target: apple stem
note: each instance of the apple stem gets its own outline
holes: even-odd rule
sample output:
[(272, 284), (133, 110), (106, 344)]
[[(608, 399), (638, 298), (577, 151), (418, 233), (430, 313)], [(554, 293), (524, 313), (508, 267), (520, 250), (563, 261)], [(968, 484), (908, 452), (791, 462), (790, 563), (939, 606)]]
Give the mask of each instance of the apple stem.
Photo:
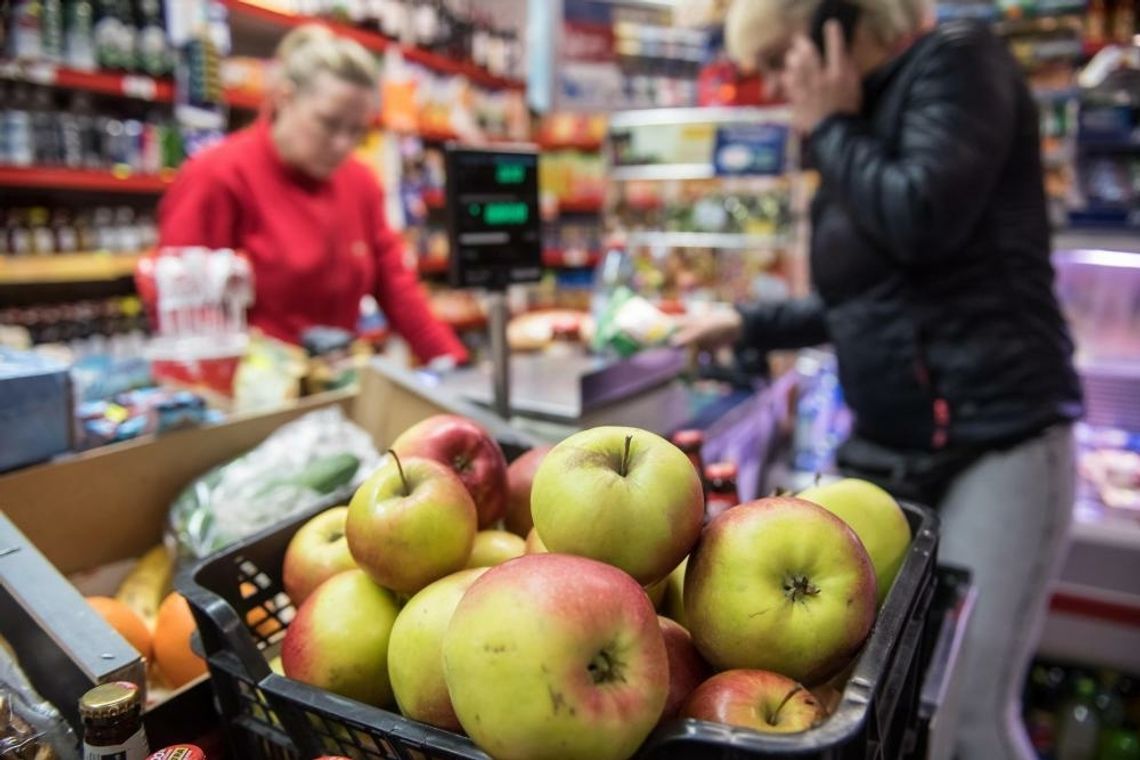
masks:
[(625, 438), (624, 451), (621, 466), (620, 476), (625, 477), (628, 472), (629, 459), (633, 435), (627, 435)]
[(797, 684), (783, 699), (776, 709), (773, 713), (769, 722), (773, 725), (776, 725), (780, 713), (785, 706), (795, 695), (804, 690), (804, 686)]
[(407, 479), (398, 456), (393, 449), (389, 449), (388, 452), (393, 458), (396, 464), (403, 487), (404, 491), (404, 496), (406, 497), (411, 495), (411, 490)]

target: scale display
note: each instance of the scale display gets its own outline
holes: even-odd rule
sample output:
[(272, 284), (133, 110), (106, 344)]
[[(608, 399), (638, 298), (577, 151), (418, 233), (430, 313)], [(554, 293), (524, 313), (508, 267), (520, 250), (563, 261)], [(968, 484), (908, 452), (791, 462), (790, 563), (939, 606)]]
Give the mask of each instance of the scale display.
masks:
[(502, 289), (511, 284), (539, 281), (542, 273), (541, 247), (542, 241), (538, 186), (538, 155), (534, 149), (481, 149), (448, 145), (446, 152), (447, 209), (450, 250), (450, 278), (452, 286)]

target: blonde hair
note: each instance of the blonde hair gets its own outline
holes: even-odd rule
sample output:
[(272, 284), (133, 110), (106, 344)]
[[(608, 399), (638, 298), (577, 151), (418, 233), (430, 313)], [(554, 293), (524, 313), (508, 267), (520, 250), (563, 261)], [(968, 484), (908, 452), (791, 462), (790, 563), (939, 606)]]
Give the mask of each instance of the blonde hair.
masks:
[[(737, 65), (747, 69), (754, 68), (760, 54), (791, 34), (792, 30), (805, 24), (822, 0), (733, 0), (725, 19), (725, 43), (728, 54)], [(891, 46), (902, 38), (919, 31), (926, 25), (929, 16), (931, 0), (850, 0), (862, 10), (861, 18), (879, 42)]]
[(354, 40), (339, 36), (325, 26), (310, 22), (289, 32), (279, 43), (276, 53), (278, 76), (302, 89), (307, 88), (319, 73), (327, 72), (342, 80), (371, 89), (378, 88), (379, 74), (375, 59), (364, 47)]

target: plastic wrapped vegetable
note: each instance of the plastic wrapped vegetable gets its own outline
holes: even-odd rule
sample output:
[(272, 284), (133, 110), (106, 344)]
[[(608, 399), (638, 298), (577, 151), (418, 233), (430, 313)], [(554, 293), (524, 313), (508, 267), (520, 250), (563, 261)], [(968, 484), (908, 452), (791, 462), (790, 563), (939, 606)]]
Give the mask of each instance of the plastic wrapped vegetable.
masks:
[(78, 742), (75, 734), (56, 708), (40, 696), (19, 666), (14, 653), (5, 640), (0, 637), (0, 757), (16, 760), (79, 760)]
[(342, 491), (346, 494), (378, 465), (380, 457), (367, 433), (346, 419), (339, 406), (311, 413), (280, 428), (254, 449), (226, 464), (213, 469), (191, 483), (180, 493), (170, 510), (169, 531), (181, 560), (202, 558), (254, 533), (311, 507), (330, 494)]

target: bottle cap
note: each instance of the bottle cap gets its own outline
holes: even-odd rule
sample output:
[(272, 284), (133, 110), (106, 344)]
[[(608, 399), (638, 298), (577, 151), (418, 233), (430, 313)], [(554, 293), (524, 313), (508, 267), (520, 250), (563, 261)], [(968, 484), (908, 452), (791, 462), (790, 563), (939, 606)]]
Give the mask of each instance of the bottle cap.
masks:
[(80, 699), (79, 710), (82, 717), (87, 718), (107, 719), (126, 715), (138, 710), (142, 704), (138, 687), (132, 682), (118, 681), (99, 685), (89, 690)]
[(708, 465), (705, 469), (705, 478), (709, 481), (716, 481), (735, 480), (738, 473), (738, 469), (736, 464), (729, 462), (719, 462)]
[(694, 429), (678, 430), (672, 437), (672, 442), (681, 449), (703, 445), (705, 438), (703, 431)]

